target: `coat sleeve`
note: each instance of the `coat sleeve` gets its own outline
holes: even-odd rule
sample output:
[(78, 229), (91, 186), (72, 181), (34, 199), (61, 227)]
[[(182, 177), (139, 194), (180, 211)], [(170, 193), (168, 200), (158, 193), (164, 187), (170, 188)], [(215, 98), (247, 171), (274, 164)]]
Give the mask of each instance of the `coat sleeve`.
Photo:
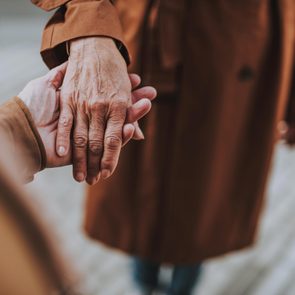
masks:
[(46, 153), (45, 148), (29, 111), (25, 105), (20, 99), (16, 97), (8, 101), (0, 107), (0, 130), (1, 152), (1, 158), (7, 160), (19, 175), (17, 176), (23, 181), (28, 182), (33, 180), (34, 174), (45, 168), (46, 164)]
[(47, 11), (58, 8), (45, 27), (42, 40), (41, 53), (42, 58), (49, 68), (52, 68), (66, 61), (68, 57), (66, 45), (68, 40), (69, 41), (77, 38), (95, 36), (104, 36), (113, 38), (128, 65), (130, 61), (128, 52), (123, 40), (123, 35), (120, 21), (116, 9), (110, 0), (72, 0), (68, 1), (64, 0), (32, 0), (33, 3), (39, 7)]

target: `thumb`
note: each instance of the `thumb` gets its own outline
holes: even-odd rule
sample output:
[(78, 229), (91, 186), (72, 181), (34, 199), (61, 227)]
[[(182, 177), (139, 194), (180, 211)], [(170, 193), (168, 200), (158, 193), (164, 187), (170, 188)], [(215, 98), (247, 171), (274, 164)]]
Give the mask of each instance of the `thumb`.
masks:
[(51, 85), (53, 85), (56, 90), (59, 89), (62, 85), (63, 81), (66, 71), (68, 63), (69, 62), (66, 62), (56, 67), (49, 71), (47, 75), (45, 76), (48, 80)]

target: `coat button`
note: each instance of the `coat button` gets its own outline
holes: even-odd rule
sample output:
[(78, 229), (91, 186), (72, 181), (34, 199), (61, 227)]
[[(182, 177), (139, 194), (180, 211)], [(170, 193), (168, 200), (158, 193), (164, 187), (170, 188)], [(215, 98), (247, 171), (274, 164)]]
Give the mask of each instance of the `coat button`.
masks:
[(249, 80), (253, 79), (254, 75), (254, 72), (252, 68), (248, 66), (243, 66), (240, 70), (238, 74), (238, 79), (243, 82), (245, 81), (249, 81)]

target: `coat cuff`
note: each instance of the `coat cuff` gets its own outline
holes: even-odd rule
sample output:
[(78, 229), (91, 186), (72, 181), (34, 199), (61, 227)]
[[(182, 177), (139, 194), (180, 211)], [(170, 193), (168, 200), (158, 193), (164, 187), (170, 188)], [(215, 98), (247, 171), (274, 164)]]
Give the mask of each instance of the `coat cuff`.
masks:
[(20, 98), (15, 97), (0, 107), (0, 131), (4, 136), (8, 149), (14, 151), (15, 158), (13, 159), (22, 179), (27, 182), (31, 181), (34, 177), (34, 174), (44, 169), (46, 165), (46, 153), (45, 148), (29, 111), (23, 102)]
[(49, 68), (52, 68), (66, 61), (68, 58), (66, 47), (66, 42), (74, 39), (81, 38), (99, 36), (110, 37), (115, 41), (127, 64), (130, 63), (129, 55), (126, 47), (123, 41), (123, 35), (120, 21), (116, 10), (109, 0), (90, 0), (86, 1), (78, 0), (74, 0), (67, 2), (57, 10), (46, 26), (43, 35), (41, 51), (42, 58)]
[(31, 0), (32, 3), (42, 9), (46, 11), (50, 11), (59, 7), (70, 1), (71, 0)]

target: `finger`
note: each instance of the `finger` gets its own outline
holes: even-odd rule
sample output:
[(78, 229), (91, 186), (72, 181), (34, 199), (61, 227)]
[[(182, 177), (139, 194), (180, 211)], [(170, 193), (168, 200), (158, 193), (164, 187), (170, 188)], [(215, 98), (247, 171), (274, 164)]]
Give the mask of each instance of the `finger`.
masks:
[(141, 79), (140, 76), (139, 76), (136, 74), (129, 74), (129, 78), (131, 83), (132, 89), (136, 88), (141, 83)]
[(139, 122), (137, 122), (133, 123), (133, 124), (135, 128), (135, 131), (132, 139), (137, 140), (144, 140), (145, 138), (144, 134), (141, 129), (138, 123)]
[(152, 106), (150, 100), (146, 99), (141, 99), (130, 107), (129, 108), (127, 112), (126, 121), (126, 123), (133, 123), (137, 121), (146, 115), (150, 110)]
[(147, 99), (142, 99), (136, 103), (131, 107), (128, 110), (126, 120), (127, 123), (134, 123), (135, 131), (133, 137), (134, 140), (142, 140), (144, 139), (144, 135), (142, 131), (139, 126), (137, 121), (147, 114), (150, 111), (151, 107), (151, 102)]
[(59, 66), (49, 71), (45, 78), (48, 79), (49, 83), (54, 86), (55, 89), (59, 89), (62, 85), (63, 81), (66, 71), (68, 63), (67, 61)]
[(122, 134), (124, 122), (126, 118), (126, 108), (124, 112), (124, 107), (119, 106), (114, 109), (109, 118), (107, 123), (104, 140), (104, 150), (102, 159), (101, 164), (101, 175), (103, 179), (107, 178), (112, 174), (115, 169), (117, 165), (122, 145)]
[(151, 100), (155, 99), (157, 95), (157, 93), (156, 89), (150, 86), (146, 86), (138, 89), (132, 92), (132, 103), (135, 103), (140, 100), (144, 98)]
[(105, 119), (105, 116), (107, 112), (107, 108), (104, 103), (97, 103), (91, 107), (91, 114), (89, 130), (88, 154), (87, 177), (86, 182), (91, 185), (95, 184), (99, 180), (100, 164), (103, 152), (104, 146)]
[(79, 110), (76, 115), (75, 121), (75, 125), (73, 133), (73, 175), (75, 179), (79, 182), (84, 181), (86, 177), (87, 165), (87, 157), (88, 135), (88, 119), (85, 113)]
[(123, 127), (123, 142), (122, 147), (124, 147), (132, 138), (134, 134), (135, 130), (135, 128), (133, 124), (125, 124)]
[(70, 143), (70, 139), (73, 122), (73, 115), (72, 110), (68, 104), (66, 103), (62, 103), (61, 106), (60, 115), (58, 123), (57, 133), (56, 144), (56, 152), (58, 156), (63, 157), (67, 155), (69, 151)]

